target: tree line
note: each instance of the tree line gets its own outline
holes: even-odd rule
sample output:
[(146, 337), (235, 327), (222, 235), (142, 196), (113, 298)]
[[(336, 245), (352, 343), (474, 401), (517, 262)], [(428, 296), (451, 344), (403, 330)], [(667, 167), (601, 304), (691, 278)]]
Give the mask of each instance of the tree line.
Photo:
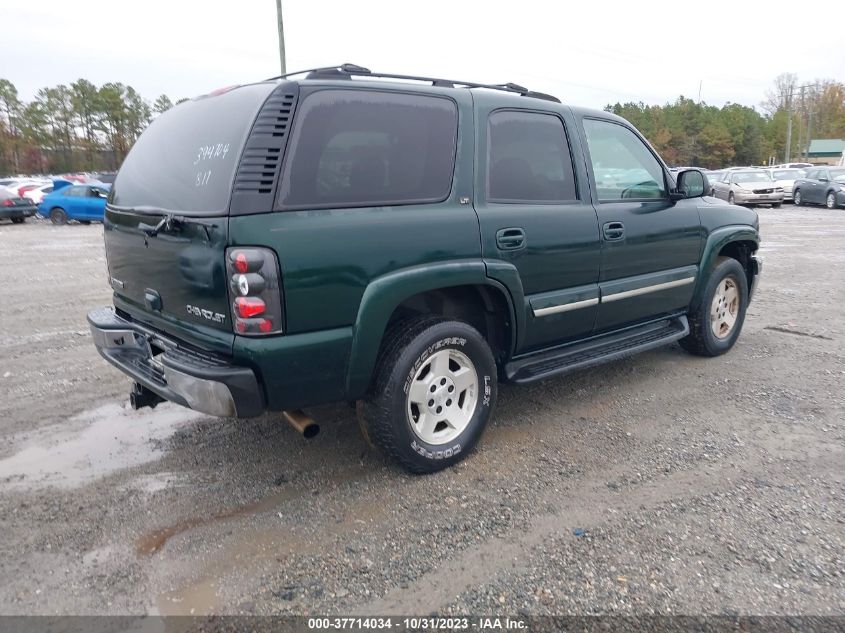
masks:
[(31, 101), (22, 101), (14, 84), (6, 79), (0, 79), (0, 174), (63, 173), (67, 172), (116, 170), (137, 138), (155, 116), (174, 106), (168, 95), (161, 95), (151, 104), (131, 86), (116, 82), (106, 83), (99, 87), (84, 78), (70, 84), (40, 89)]
[(787, 73), (779, 76), (761, 104), (762, 112), (750, 107), (729, 103), (720, 108), (681, 96), (673, 103), (662, 106), (639, 103), (610, 104), (604, 109), (627, 119), (640, 130), (670, 165), (698, 166), (708, 168), (719, 168), (734, 165), (758, 165), (785, 162), (789, 122), (792, 118), (789, 161), (806, 160), (810, 139), (832, 138), (845, 139), (845, 84), (832, 80), (820, 80), (800, 86), (796, 75)]
[[(789, 160), (804, 158), (811, 138), (845, 138), (845, 84), (832, 80), (821, 80), (808, 84), (799, 84), (796, 74), (783, 74), (777, 78), (761, 104), (761, 110), (731, 103), (719, 108), (681, 96), (673, 103), (660, 106), (634, 102), (610, 104), (605, 109), (629, 120), (646, 136), (669, 164), (717, 168), (732, 165), (751, 165), (785, 161), (788, 121), (792, 119)], [(98, 87), (86, 79), (39, 90), (31, 102), (22, 100), (12, 82), (0, 78), (0, 174), (49, 173), (116, 170), (136, 139), (153, 118), (175, 104), (163, 93), (151, 104), (131, 86), (112, 82)]]

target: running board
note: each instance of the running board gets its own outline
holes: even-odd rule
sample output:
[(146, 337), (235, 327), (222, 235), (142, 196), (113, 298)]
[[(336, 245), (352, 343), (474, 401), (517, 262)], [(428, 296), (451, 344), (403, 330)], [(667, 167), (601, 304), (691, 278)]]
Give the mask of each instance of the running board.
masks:
[(527, 383), (606, 362), (665, 345), (684, 337), (689, 333), (689, 325), (686, 315), (681, 315), (616, 332), (554, 350), (539, 353), (511, 361), (505, 365), (505, 374), (509, 381), (516, 383)]

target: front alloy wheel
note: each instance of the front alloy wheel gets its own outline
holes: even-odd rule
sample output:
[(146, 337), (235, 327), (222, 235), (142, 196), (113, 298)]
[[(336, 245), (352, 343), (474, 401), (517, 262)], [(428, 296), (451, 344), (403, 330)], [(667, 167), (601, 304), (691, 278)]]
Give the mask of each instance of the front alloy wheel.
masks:
[(793, 204), (799, 207), (802, 203), (802, 195), (799, 189), (794, 192), (793, 200)]
[(834, 209), (836, 206), (835, 194), (833, 192), (829, 192), (826, 198), (826, 205), (828, 209)]
[(690, 333), (678, 342), (684, 349), (696, 355), (713, 357), (724, 353), (731, 349), (741, 332), (748, 302), (748, 280), (746, 272), (740, 262), (730, 257), (720, 256), (710, 271), (704, 287), (702, 299), (688, 314)]
[(725, 277), (718, 285), (714, 294), (710, 311), (710, 326), (714, 335), (718, 339), (724, 339), (730, 335), (736, 323), (738, 317), (740, 301), (737, 285), (733, 278)]

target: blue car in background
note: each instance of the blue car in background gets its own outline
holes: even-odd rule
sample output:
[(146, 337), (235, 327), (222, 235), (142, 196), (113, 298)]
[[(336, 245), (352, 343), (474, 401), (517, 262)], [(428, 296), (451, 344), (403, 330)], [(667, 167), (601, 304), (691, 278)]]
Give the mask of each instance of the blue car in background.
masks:
[(106, 201), (111, 185), (104, 183), (77, 184), (67, 181), (55, 180), (53, 193), (46, 196), (38, 207), (38, 212), (42, 217), (49, 218), (53, 224), (58, 225), (66, 224), (70, 220), (76, 220), (86, 225), (92, 221), (103, 221)]

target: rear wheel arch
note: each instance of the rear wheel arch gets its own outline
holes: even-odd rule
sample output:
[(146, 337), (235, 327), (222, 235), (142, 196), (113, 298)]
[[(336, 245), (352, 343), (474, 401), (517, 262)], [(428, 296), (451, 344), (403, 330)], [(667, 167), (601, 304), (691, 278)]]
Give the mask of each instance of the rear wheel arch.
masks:
[(408, 298), (395, 308), (388, 321), (387, 329), (403, 319), (415, 316), (432, 315), (465, 322), (473, 326), (485, 339), (493, 352), (497, 362), (503, 362), (509, 355), (512, 350), (515, 337), (512, 303), (504, 290), (496, 286), (488, 284), (474, 284), (439, 288), (419, 293)]
[[(427, 265), (396, 271), (375, 280), (368, 285), (362, 298), (354, 326), (346, 383), (347, 394), (352, 399), (361, 397), (369, 386), (384, 336), (390, 326), (403, 317), (424, 314), (431, 314), (466, 321), (486, 336), (489, 332), (506, 358), (512, 351), (516, 335), (513, 301), (506, 287), (487, 277), (483, 262), (474, 259), (461, 262), (451, 262), (438, 265)], [(498, 314), (498, 310), (504, 310), (507, 327), (501, 332), (498, 321), (491, 323), (487, 313)]]

